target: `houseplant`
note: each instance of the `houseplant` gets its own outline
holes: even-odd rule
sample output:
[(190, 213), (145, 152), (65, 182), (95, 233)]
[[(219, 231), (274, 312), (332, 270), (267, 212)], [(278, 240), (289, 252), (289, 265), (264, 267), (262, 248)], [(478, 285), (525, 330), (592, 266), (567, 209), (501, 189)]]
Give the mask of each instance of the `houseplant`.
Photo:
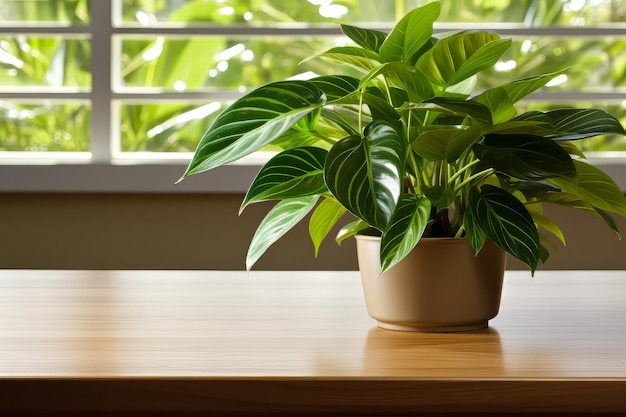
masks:
[(603, 134), (626, 134), (618, 120), (607, 112), (591, 108), (567, 108), (544, 112), (534, 111), (519, 114), (514, 104), (562, 73), (538, 75), (505, 83), (475, 94), (474, 89), (479, 73), (494, 66), (512, 42), (493, 33), (475, 31), (433, 34), (433, 24), (439, 15), (440, 3), (431, 3), (407, 13), (389, 33), (342, 25), (342, 32), (357, 45), (336, 47), (311, 58), (334, 60), (360, 72), (361, 76), (339, 75), (320, 76), (309, 80), (286, 80), (265, 85), (240, 98), (219, 116), (201, 140), (182, 179), (237, 160), (270, 144), (280, 150), (261, 170), (248, 190), (241, 207), (264, 200), (279, 200), (259, 226), (248, 251), (246, 265), (249, 270), (268, 247), (312, 211), (309, 229), (315, 250), (345, 213), (351, 213), (356, 219), (343, 226), (336, 239), (339, 243), (349, 236), (378, 235), (377, 273), (384, 274), (408, 255), (423, 238), (443, 238), (466, 242), (478, 256), (487, 241), (526, 264), (532, 273), (549, 255), (547, 248), (553, 244), (548, 234), (565, 241), (559, 226), (543, 215), (543, 203), (553, 203), (581, 210), (601, 218), (619, 235), (612, 214), (626, 216), (626, 198), (615, 182), (598, 168), (582, 161), (585, 157), (573, 141)]

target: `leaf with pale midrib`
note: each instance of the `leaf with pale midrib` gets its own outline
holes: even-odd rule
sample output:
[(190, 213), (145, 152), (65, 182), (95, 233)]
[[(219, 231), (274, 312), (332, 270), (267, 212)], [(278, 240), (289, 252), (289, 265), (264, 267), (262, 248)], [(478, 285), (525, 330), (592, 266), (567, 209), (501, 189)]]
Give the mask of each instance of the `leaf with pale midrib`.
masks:
[(319, 198), (319, 195), (314, 195), (283, 200), (276, 205), (265, 217), (257, 229), (254, 235), (248, 250), (246, 258), (246, 269), (249, 271), (259, 258), (265, 253), (268, 248), (290, 230), (308, 214), (312, 210)]
[(325, 95), (314, 84), (304, 81), (283, 81), (266, 85), (255, 90), (236, 101), (219, 116), (201, 140), (183, 177), (205, 171), (235, 161), (260, 149), (286, 132), (308, 113), (322, 106), (325, 102)]
[(529, 266), (530, 270), (534, 273), (539, 260), (540, 249), (539, 236), (532, 218), (525, 206), (519, 200), (509, 193), (497, 187), (484, 184), (479, 192), (475, 187), (471, 189), (469, 193), (468, 209), (473, 220), (478, 228), (498, 246)]
[(349, 136), (336, 143), (329, 152), (325, 168), (325, 179), (329, 190), (347, 209), (371, 225), (383, 230), (394, 212), (402, 189), (402, 179), (407, 147), (406, 142), (391, 124), (383, 121), (371, 122), (366, 128), (363, 137), (355, 135)]
[(341, 29), (344, 34), (360, 46), (373, 52), (378, 53), (387, 36), (387, 34), (383, 32), (375, 30), (366, 29), (344, 24), (342, 24)]
[(324, 164), (328, 151), (314, 147), (301, 147), (286, 150), (276, 155), (267, 162), (256, 176), (247, 193), (242, 204), (240, 212), (249, 204), (266, 200), (290, 198), (323, 193), (327, 191), (324, 179)]
[(500, 134), (485, 135), (484, 143), (474, 145), (473, 151), (479, 159), (496, 170), (516, 178), (528, 180), (538, 180), (557, 177), (576, 177), (576, 171), (573, 161), (567, 152), (555, 142), (540, 136), (517, 134), (512, 135)]
[(388, 227), (382, 235), (380, 256), (381, 260), (381, 274), (403, 259), (416, 245), (420, 239), (429, 221), (431, 203), (426, 197), (419, 197), (414, 194), (406, 194), (402, 195)]

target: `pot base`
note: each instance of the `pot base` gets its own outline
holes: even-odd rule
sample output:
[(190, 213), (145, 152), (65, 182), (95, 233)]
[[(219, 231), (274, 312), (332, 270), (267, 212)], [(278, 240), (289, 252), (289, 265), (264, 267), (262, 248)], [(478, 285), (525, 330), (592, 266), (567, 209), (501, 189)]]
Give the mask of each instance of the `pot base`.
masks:
[(488, 239), (477, 256), (468, 239), (462, 238), (422, 238), (407, 257), (380, 275), (380, 237), (357, 235), (358, 258), (366, 307), (370, 316), (376, 320), (381, 328), (399, 331), (428, 332), (462, 332), (486, 328), (489, 320), (498, 315), (506, 258), (505, 252)]
[(456, 326), (418, 326), (402, 325), (377, 321), (378, 327), (389, 330), (412, 332), (424, 332), (437, 333), (460, 332), (470, 331), (482, 329), (488, 327), (488, 321), (481, 322), (473, 324)]

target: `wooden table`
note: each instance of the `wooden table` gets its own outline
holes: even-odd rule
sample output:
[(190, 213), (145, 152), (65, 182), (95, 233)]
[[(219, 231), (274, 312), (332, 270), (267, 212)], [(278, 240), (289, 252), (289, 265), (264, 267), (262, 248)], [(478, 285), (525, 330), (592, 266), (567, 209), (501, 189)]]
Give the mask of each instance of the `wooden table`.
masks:
[(438, 413), (475, 415), (515, 413), (626, 413), (626, 271), (539, 271), (533, 279), (527, 271), (507, 272), (501, 310), (489, 329), (461, 334), (428, 334), (396, 332), (378, 329), (365, 312), (358, 272), (251, 272), (185, 271), (4, 271), (0, 271), (0, 415), (49, 413), (61, 415), (84, 412), (123, 415), (145, 412), (167, 415), (201, 414), (226, 416), (269, 413), (273, 415), (406, 415)]

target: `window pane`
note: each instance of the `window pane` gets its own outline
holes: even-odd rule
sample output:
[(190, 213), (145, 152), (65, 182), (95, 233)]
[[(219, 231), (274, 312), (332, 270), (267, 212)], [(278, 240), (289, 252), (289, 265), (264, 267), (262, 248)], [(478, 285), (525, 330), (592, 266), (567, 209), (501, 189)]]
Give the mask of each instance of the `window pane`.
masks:
[[(152, 88), (153, 92), (166, 91), (202, 91), (233, 90), (243, 92), (250, 88), (308, 72), (322, 75), (330, 73), (355, 74), (350, 67), (320, 58), (305, 60), (317, 54), (348, 40), (344, 38), (326, 37), (267, 36), (249, 37), (196, 36), (187, 38), (163, 37), (149, 39), (133, 37), (117, 38), (121, 45), (121, 69), (118, 78), (122, 80), (116, 88), (117, 92), (128, 88)], [(478, 88), (489, 88), (507, 81), (535, 75), (555, 72), (566, 69), (566, 74), (553, 81), (550, 91), (612, 92), (626, 91), (626, 40), (602, 39), (590, 37), (530, 37), (526, 39), (514, 39), (511, 46), (494, 69), (483, 71), (478, 80)]]
[[(620, 121), (623, 126), (626, 126), (626, 101), (622, 103), (608, 104), (587, 102), (563, 103), (527, 102), (523, 102), (516, 105), (520, 113), (527, 111), (534, 110), (547, 111), (562, 108), (600, 108), (615, 116)], [(574, 141), (584, 152), (597, 151), (601, 152), (608, 151), (626, 151), (626, 137), (615, 135), (605, 135), (596, 137)]]
[(35, 104), (2, 100), (0, 104), (0, 151), (66, 151), (70, 152), (89, 151), (90, 106), (83, 102), (56, 103), (52, 102)]
[[(309, 72), (323, 74), (339, 70), (339, 65), (319, 59), (301, 62), (316, 53), (321, 52), (335, 45), (335, 37), (319, 37), (314, 39), (309, 37), (246, 37), (195, 36), (184, 38), (161, 37), (150, 39), (124, 38), (121, 42), (121, 68), (119, 78), (123, 81), (115, 89), (121, 91), (126, 87), (149, 87), (167, 91), (200, 91), (233, 90), (243, 92), (248, 88), (291, 77), (295, 75)], [(350, 74), (351, 70), (344, 66), (343, 70)]]
[(526, 27), (563, 26), (596, 26), (600, 24), (611, 22), (618, 22), (623, 23), (626, 15), (626, 3), (622, 0), (487, 0), (478, 1), (474, 0), (455, 0), (453, 1), (443, 1), (440, 22), (467, 22), (471, 23), (490, 22), (500, 22), (521, 23)]
[(582, 37), (578, 38), (570, 37), (563, 38), (549, 37), (530, 37), (526, 39), (515, 39), (510, 47), (493, 69), (485, 70), (479, 78), (479, 88), (488, 88), (509, 81), (529, 76), (555, 72), (566, 69), (565, 74), (554, 80), (549, 91), (613, 92), (626, 91), (626, 40), (601, 39), (590, 37)]
[[(121, 21), (127, 25), (154, 26), (189, 25), (228, 25), (237, 24), (255, 26), (294, 26), (301, 27), (303, 23), (370, 22), (394, 22), (411, 9), (430, 2), (430, 0), (236, 0), (213, 1), (192, 0), (122, 0)], [(626, 3), (621, 0), (495, 0), (487, 1), (465, 0), (443, 1), (440, 22), (502, 22), (521, 23), (527, 26), (561, 25), (566, 26), (593, 26), (607, 22), (623, 22), (626, 15)]]
[(136, 103), (130, 104), (116, 104), (119, 117), (118, 124), (121, 143), (119, 147), (122, 152), (190, 152), (195, 149), (201, 137), (218, 114), (225, 109), (227, 104), (218, 102), (200, 103), (165, 102), (157, 104)]
[(89, 23), (89, 0), (2, 0), (0, 3), (0, 26), (12, 25), (43, 26), (56, 26), (83, 25)]
[(50, 87), (46, 90), (76, 90), (89, 91), (91, 84), (91, 78), (89, 62), (91, 51), (90, 41), (86, 38), (48, 37), (40, 37), (21, 35), (6, 36), (0, 36), (0, 90), (5, 91), (9, 90), (28, 91), (29, 86), (40, 92), (42, 87)]

